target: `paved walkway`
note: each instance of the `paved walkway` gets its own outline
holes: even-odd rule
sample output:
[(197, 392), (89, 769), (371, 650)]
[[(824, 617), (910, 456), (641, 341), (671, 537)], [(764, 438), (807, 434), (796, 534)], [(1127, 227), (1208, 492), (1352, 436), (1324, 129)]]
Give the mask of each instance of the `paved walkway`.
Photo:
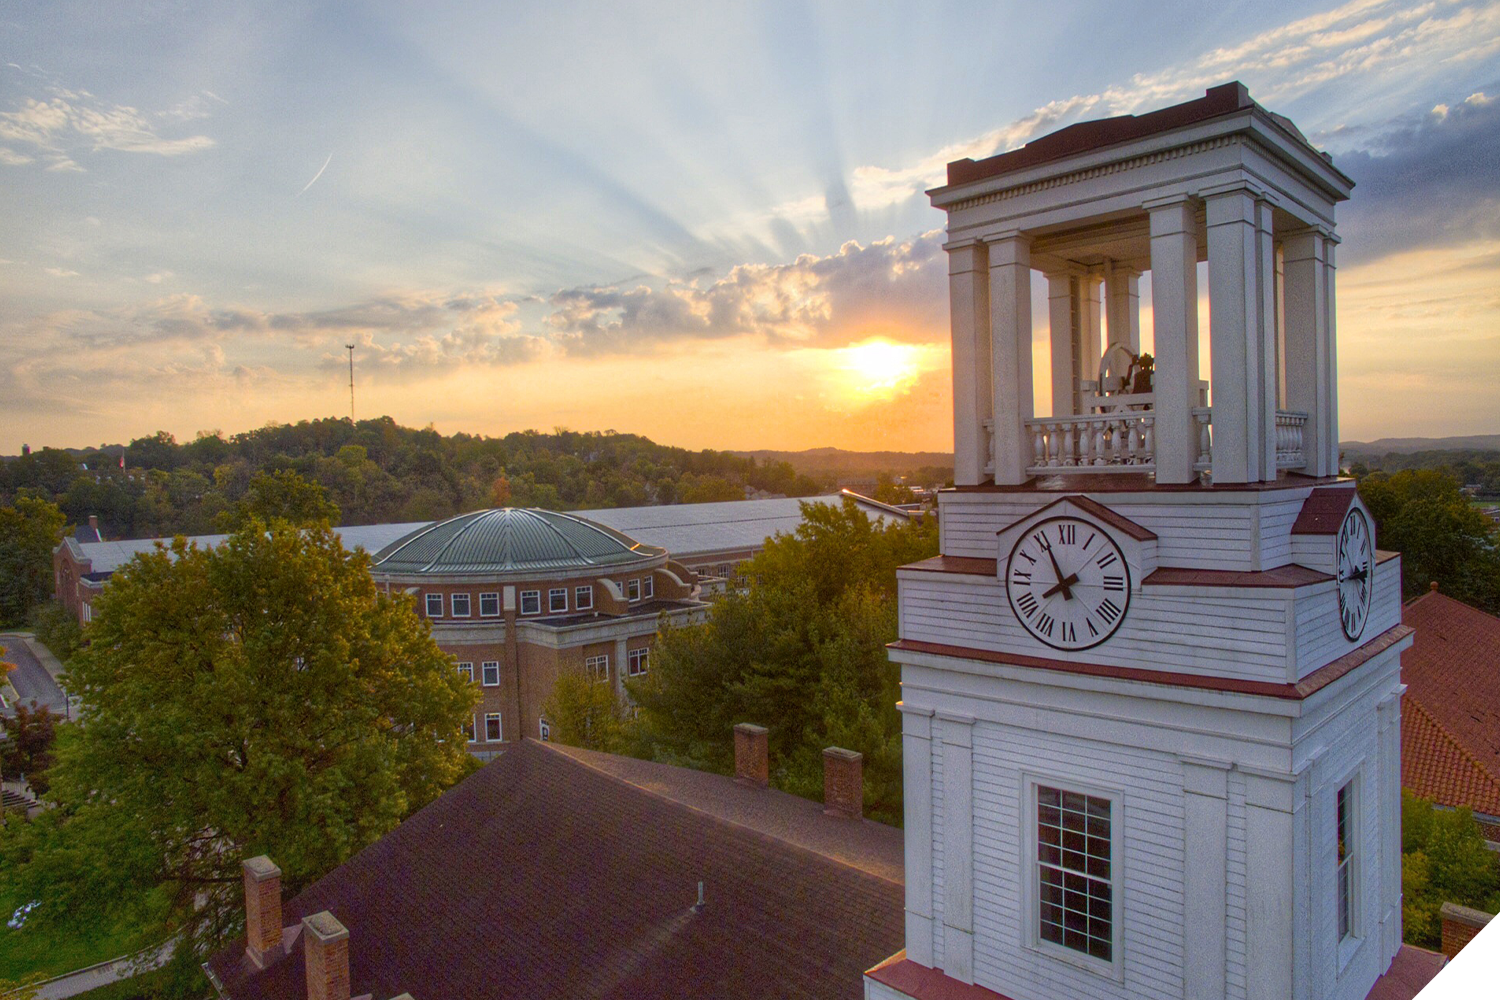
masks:
[(135, 956), (120, 958), (55, 978), (40, 986), (36, 994), (37, 1000), (63, 1000), (122, 979), (126, 979), (164, 965), (172, 953), (171, 943), (162, 945), (155, 953), (145, 957)]
[(38, 705), (46, 705), (54, 714), (66, 716), (67, 704), (56, 678), (62, 667), (53, 655), (28, 635), (9, 633), (0, 636), (0, 658), (17, 665), (17, 669), (8, 674), (8, 680), (24, 704), (34, 700)]

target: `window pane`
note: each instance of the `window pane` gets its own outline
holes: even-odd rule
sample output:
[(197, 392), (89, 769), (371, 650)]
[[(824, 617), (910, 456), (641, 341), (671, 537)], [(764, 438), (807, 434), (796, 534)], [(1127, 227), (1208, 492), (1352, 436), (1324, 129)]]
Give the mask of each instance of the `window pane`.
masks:
[(1038, 932), (1040, 939), (1107, 961), (1113, 960), (1113, 922), (1110, 824), (1112, 805), (1108, 799), (1053, 788), (1037, 787)]

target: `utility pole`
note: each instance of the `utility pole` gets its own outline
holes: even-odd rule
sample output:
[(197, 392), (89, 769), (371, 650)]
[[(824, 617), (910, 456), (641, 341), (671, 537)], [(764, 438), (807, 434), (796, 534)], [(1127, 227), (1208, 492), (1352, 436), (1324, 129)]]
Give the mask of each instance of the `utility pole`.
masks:
[(349, 370), (350, 406), (351, 424), (355, 422), (354, 395), (354, 363), (353, 354), (355, 343), (348, 343), (345, 348), (349, 351)]

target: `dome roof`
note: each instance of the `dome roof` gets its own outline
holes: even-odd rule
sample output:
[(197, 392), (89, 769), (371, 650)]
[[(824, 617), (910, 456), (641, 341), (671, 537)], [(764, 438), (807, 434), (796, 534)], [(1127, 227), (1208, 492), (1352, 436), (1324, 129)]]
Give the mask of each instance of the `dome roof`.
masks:
[(640, 543), (620, 532), (574, 515), (535, 509), (502, 508), (467, 513), (420, 528), (384, 547), (374, 558), (373, 570), (392, 574), (471, 575), (606, 569), (642, 563), (665, 555), (665, 549)]

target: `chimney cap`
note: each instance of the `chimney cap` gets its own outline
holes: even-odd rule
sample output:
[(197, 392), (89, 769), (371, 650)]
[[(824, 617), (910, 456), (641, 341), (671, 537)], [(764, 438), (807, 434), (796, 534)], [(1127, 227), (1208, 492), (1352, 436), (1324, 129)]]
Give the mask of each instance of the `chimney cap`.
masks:
[(247, 859), (243, 863), (243, 871), (256, 881), (264, 881), (274, 878), (278, 878), (283, 874), (278, 866), (274, 864), (268, 856), (262, 855)]
[(764, 735), (768, 733), (768, 728), (750, 723), (740, 723), (735, 725), (734, 731), (744, 733), (750, 735)]
[(862, 760), (862, 753), (834, 746), (830, 746), (823, 750), (824, 757), (833, 757), (851, 761)]
[(302, 918), (302, 923), (305, 929), (322, 943), (330, 943), (349, 938), (349, 932), (345, 926), (327, 910)]

